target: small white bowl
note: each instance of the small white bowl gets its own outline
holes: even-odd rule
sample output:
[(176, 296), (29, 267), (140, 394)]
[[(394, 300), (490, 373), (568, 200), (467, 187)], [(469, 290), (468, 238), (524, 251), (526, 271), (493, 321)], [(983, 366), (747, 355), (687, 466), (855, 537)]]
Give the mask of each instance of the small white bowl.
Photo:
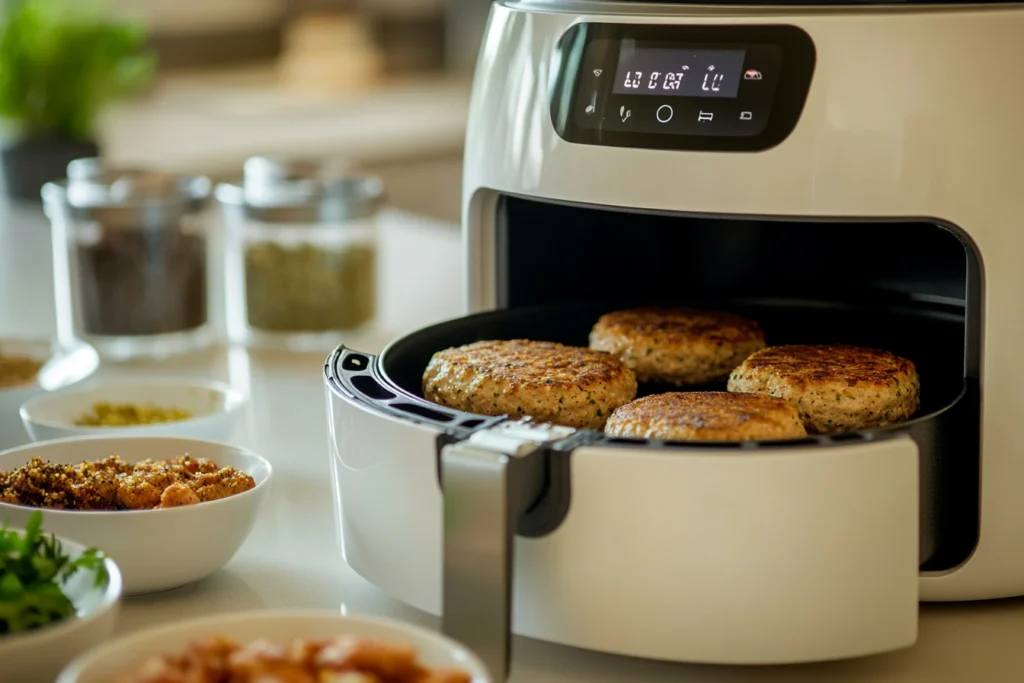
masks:
[[(29, 632), (0, 636), (0, 680), (22, 683), (51, 683), (68, 662), (101, 643), (113, 634), (120, 605), (122, 578), (116, 563), (109, 559), (105, 563), (110, 579), (105, 587), (95, 587), (92, 574), (78, 571), (61, 587), (75, 606), (77, 614), (63, 621)], [(72, 557), (82, 555), (86, 547), (58, 536), (65, 552)], [(51, 533), (44, 525), (44, 532)]]
[(111, 642), (75, 660), (61, 674), (54, 683), (108, 683), (128, 674), (151, 657), (182, 652), (188, 644), (215, 635), (225, 636), (243, 644), (258, 639), (284, 643), (296, 638), (315, 640), (348, 634), (414, 646), (421, 664), (433, 668), (459, 668), (471, 674), (473, 683), (494, 683), (483, 663), (464, 646), (436, 632), (394, 620), (347, 616), (325, 611), (300, 611), (268, 610), (215, 615), (152, 628)]
[[(0, 453), (0, 471), (14, 470), (36, 457), (58, 464), (73, 464), (118, 455), (126, 462), (133, 463), (146, 459), (165, 459), (187, 455), (211, 460), (221, 466), (231, 466), (252, 476), (257, 484), (254, 489), (223, 499), (170, 509), (101, 511), (75, 511), (43, 509), (43, 526), (50, 532), (102, 550), (117, 563), (122, 573), (125, 593), (129, 595), (165, 591), (192, 583), (213, 574), (230, 561), (250, 533), (267, 493), (272, 472), (271, 463), (250, 451), (225, 444), (191, 439), (147, 436), (143, 437), (79, 437), (32, 444)], [(36, 508), (0, 503), (0, 519), (7, 518), (14, 525), (24, 525)]]
[[(20, 407), (21, 420), (32, 440), (37, 442), (74, 436), (116, 435), (133, 436), (176, 436), (217, 441), (231, 441), (246, 401), (242, 393), (223, 383), (198, 380), (154, 379), (107, 382), (34, 397)], [(173, 422), (125, 426), (78, 426), (74, 421), (91, 412), (97, 402), (183, 409), (192, 413), (192, 418)]]
[(66, 388), (91, 376), (99, 366), (99, 356), (93, 347), (80, 341), (68, 346), (60, 346), (50, 341), (0, 338), (0, 354), (29, 356), (45, 362), (34, 382), (0, 389), (0, 450), (22, 445), (32, 441), (20, 417), (19, 410), (23, 404), (38, 395)]

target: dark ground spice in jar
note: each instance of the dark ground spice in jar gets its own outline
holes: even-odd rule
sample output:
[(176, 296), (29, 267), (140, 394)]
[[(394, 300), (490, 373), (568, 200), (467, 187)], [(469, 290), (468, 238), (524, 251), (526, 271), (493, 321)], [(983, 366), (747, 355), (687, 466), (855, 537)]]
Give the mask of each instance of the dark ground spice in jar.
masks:
[(371, 244), (355, 244), (325, 249), (307, 243), (293, 248), (270, 242), (250, 243), (245, 249), (245, 282), (247, 317), (250, 326), (261, 330), (281, 332), (311, 332), (352, 329), (364, 324), (374, 316), (376, 303), (376, 250)]
[(186, 331), (200, 327), (207, 322), (207, 242), (203, 234), (183, 232), (176, 227), (162, 229), (100, 228), (98, 238), (90, 239), (80, 236), (76, 248), (81, 324), (85, 333), (109, 336), (142, 336)]

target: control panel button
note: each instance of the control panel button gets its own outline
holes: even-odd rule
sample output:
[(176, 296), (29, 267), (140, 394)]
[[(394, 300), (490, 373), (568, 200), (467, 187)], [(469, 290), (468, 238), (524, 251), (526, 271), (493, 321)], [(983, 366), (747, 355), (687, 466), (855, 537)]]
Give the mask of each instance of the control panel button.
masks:
[(663, 123), (668, 123), (672, 118), (674, 114), (673, 108), (669, 105), (665, 104), (660, 106), (657, 110), (656, 115), (658, 122)]
[(741, 111), (739, 117), (740, 121), (749, 121), (753, 119), (753, 113), (749, 111)]
[(762, 80), (763, 78), (762, 74), (759, 70), (753, 69), (749, 69), (745, 71), (743, 76), (744, 80)]
[(698, 114), (697, 119), (699, 123), (707, 123), (712, 122), (714, 117), (714, 113), (709, 111), (700, 110)]

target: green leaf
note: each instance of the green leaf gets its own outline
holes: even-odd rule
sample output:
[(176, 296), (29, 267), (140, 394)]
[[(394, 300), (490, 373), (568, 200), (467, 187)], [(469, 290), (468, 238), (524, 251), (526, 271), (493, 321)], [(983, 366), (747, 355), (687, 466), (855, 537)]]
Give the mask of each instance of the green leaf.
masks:
[(42, 513), (36, 511), (30, 519), (23, 534), (9, 529), (6, 523), (0, 530), (0, 635), (37, 628), (72, 616), (75, 609), (73, 603), (63, 592), (62, 585), (79, 571), (92, 573), (95, 587), (101, 588), (109, 583), (109, 575), (105, 563), (106, 555), (95, 549), (86, 549), (80, 556), (73, 559), (65, 552), (59, 540), (51, 534), (46, 534), (42, 528)]
[(35, 511), (30, 517), (26, 525), (23, 537), (23, 546), (26, 550), (32, 548), (39, 540), (41, 536), (42, 523), (43, 517), (41, 512)]
[(148, 50), (146, 33), (141, 25), (111, 18), (104, 3), (93, 0), (8, 0), (3, 5), (0, 27), (0, 117), (17, 124), (25, 135), (57, 135), (75, 138), (91, 137), (97, 117), (108, 104), (132, 93), (148, 83), (156, 72), (156, 56)]
[(38, 587), (27, 591), (15, 600), (0, 600), (0, 633), (13, 633), (35, 629), (74, 615), (74, 607), (68, 598), (55, 586), (51, 584)]
[(83, 554), (68, 565), (72, 574), (79, 569), (90, 571), (94, 573), (94, 586), (98, 588), (106, 587), (110, 579), (108, 570), (106, 564), (106, 555), (95, 549), (87, 549)]
[(0, 600), (11, 600), (24, 593), (24, 586), (19, 579), (17, 575), (11, 572), (5, 572), (0, 579)]

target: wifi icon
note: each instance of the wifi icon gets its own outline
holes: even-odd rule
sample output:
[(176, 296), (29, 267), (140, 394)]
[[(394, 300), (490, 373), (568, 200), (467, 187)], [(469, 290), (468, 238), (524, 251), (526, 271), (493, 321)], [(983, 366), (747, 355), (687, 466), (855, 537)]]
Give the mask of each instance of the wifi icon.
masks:
[(593, 72), (595, 76), (596, 77), (600, 77), (603, 71), (602, 69), (594, 69)]

